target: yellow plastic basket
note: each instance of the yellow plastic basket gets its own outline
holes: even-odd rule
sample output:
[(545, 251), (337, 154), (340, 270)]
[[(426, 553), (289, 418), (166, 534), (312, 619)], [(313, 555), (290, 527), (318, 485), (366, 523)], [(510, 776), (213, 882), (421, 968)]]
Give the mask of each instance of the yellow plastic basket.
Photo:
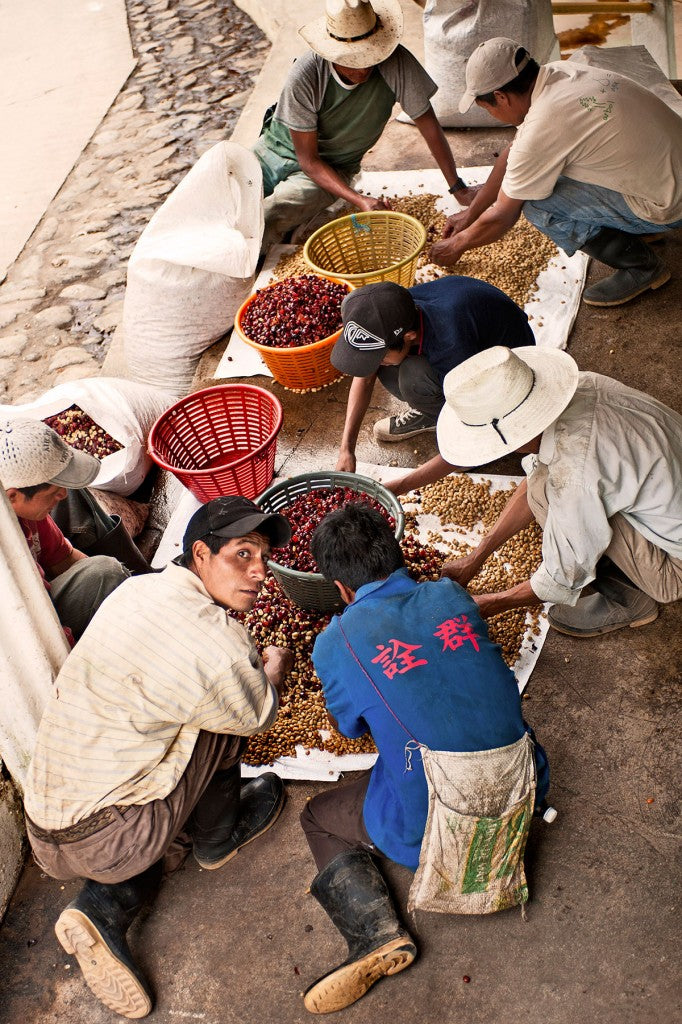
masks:
[(426, 241), (426, 229), (419, 221), (408, 215), (392, 211), (372, 211), (374, 212), (352, 214), (333, 221), (318, 229), (306, 242), (303, 253), (306, 262), (314, 272), (340, 278), (358, 287), (381, 281), (392, 281), (405, 287), (411, 287), (414, 283), (418, 257)]

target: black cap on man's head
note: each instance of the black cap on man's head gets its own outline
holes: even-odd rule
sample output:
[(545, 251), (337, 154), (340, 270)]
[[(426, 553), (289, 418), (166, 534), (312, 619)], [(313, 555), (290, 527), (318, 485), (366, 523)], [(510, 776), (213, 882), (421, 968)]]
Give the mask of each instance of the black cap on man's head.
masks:
[(210, 535), (232, 538), (242, 537), (254, 531), (266, 536), (272, 547), (282, 547), (289, 543), (291, 536), (290, 524), (285, 517), (276, 513), (264, 513), (254, 502), (241, 496), (224, 496), (212, 500), (200, 507), (189, 520), (183, 539), (183, 554), (190, 554), (194, 543)]
[(376, 372), (381, 364), (388, 348), (400, 347), (406, 332), (416, 329), (418, 324), (417, 308), (409, 290), (393, 282), (380, 282), (362, 287), (349, 293), (342, 302), (341, 311), (344, 326), (342, 334), (331, 352), (331, 361), (334, 367), (346, 374), (357, 377), (366, 377)]

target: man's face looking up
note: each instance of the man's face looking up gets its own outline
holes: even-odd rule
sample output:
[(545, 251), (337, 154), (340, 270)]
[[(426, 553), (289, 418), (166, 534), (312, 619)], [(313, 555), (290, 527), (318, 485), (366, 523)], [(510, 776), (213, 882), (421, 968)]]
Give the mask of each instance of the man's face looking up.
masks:
[(216, 604), (240, 612), (250, 611), (253, 606), (267, 573), (267, 561), (270, 556), (270, 545), (266, 536), (256, 533), (249, 533), (242, 537), (230, 539), (223, 545), (217, 554), (212, 554), (206, 543), (200, 540), (194, 543), (192, 551), (192, 568)]

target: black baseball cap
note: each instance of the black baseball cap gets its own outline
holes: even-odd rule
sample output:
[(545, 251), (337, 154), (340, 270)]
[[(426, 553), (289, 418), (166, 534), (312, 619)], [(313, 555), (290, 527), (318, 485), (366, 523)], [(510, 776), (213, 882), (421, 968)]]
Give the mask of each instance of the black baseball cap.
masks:
[(346, 374), (357, 377), (366, 377), (376, 372), (383, 360), (390, 341), (401, 343), (406, 332), (416, 329), (418, 322), (417, 308), (409, 290), (393, 282), (386, 281), (368, 285), (350, 292), (343, 300), (341, 307), (343, 330), (331, 353), (331, 361), (334, 367)]
[(242, 537), (251, 532), (257, 532), (266, 536), (272, 547), (282, 547), (289, 543), (291, 536), (291, 528), (287, 519), (278, 513), (264, 513), (254, 502), (241, 496), (223, 496), (212, 500), (200, 507), (189, 520), (183, 539), (183, 554), (190, 554), (195, 541), (204, 539), (208, 534), (228, 538)]

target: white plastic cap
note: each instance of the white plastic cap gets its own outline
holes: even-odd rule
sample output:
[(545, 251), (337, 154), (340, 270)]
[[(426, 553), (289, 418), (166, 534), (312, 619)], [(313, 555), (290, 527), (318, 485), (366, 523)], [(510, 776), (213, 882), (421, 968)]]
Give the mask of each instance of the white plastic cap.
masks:
[(553, 806), (548, 806), (543, 813), (542, 817), (545, 822), (549, 824), (553, 823), (556, 819), (558, 815), (557, 811)]

